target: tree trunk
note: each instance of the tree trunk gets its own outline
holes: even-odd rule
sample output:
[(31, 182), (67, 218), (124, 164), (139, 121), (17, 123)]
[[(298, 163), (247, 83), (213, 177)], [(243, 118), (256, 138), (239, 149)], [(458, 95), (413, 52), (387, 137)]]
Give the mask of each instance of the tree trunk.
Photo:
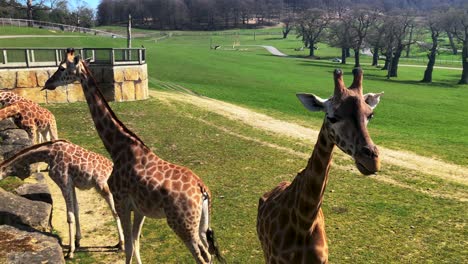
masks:
[(390, 68), (389, 77), (397, 77), (398, 73), (398, 66), (399, 60), (401, 56), (403, 49), (403, 47), (398, 47), (394, 54), (393, 58), (392, 59)]
[(462, 61), (463, 69), (461, 78), (458, 84), (468, 84), (468, 36), (466, 36), (465, 39), (463, 47), (462, 56)]
[(282, 30), (283, 35), (283, 39), (286, 39), (290, 31), (290, 29), (288, 28)]
[(350, 53), (350, 48), (347, 48), (345, 49), (346, 53), (346, 57), (350, 57), (351, 56)]
[(314, 46), (315, 46), (314, 44), (316, 43), (311, 43), (309, 47), (309, 56), (311, 57), (315, 57), (315, 55), (314, 50), (315, 52)]
[(413, 38), (413, 33), (414, 25), (411, 25), (410, 28), (410, 32), (408, 45), (406, 51), (406, 58), (409, 58), (410, 54), (411, 43)]
[(436, 59), (437, 48), (438, 44), (438, 36), (433, 33), (432, 34), (432, 46), (429, 54), (428, 55), (428, 62), (426, 70), (425, 69), (423, 80), (422, 78), (421, 82), (430, 83), (432, 82), (432, 74)]
[(446, 34), (447, 33), (449, 39), (450, 45), (451, 46), (453, 55), (457, 55), (458, 53), (458, 51), (453, 39), (453, 35), (449, 32), (447, 30)]
[(28, 0), (27, 3), (27, 19), (29, 20), (28, 23), (28, 27), (33, 27), (33, 24), (31, 20), (33, 19), (33, 7), (32, 0)]
[(378, 66), (379, 53), (377, 52), (379, 52), (379, 48), (378, 47), (374, 47), (373, 54), (372, 62), (372, 66)]
[(342, 48), (341, 63), (342, 64), (346, 64), (346, 48)]
[(360, 50), (358, 49), (354, 49), (355, 64), (354, 67), (360, 67)]

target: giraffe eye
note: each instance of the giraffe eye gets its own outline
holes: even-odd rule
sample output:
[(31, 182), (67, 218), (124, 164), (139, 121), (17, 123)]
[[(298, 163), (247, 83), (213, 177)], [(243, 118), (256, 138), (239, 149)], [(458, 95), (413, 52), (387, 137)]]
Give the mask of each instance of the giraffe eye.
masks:
[(331, 123), (332, 123), (332, 124), (337, 122), (339, 120), (335, 117), (331, 117), (327, 116), (327, 120)]

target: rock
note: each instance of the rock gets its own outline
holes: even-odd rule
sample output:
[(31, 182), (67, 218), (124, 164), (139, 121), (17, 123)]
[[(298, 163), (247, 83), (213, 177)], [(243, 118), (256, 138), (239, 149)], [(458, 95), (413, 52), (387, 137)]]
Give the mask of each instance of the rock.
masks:
[(57, 238), (51, 235), (44, 234), (33, 230), (23, 230), (10, 226), (4, 225), (0, 227), (0, 263), (16, 264), (25, 263), (65, 263), (61, 247)]
[(26, 70), (19, 70), (17, 73), (17, 80), (16, 87), (20, 88), (24, 88), (37, 87), (37, 81), (36, 74), (34, 71)]
[(26, 226), (31, 227), (40, 231), (50, 231), (51, 229), (50, 219), (52, 211), (52, 205), (47, 203), (30, 200), (10, 193), (1, 188), (0, 189), (0, 225)]
[(15, 193), (20, 196), (28, 199), (34, 201), (38, 201), (47, 203), (52, 205), (52, 197), (48, 187), (47, 184), (43, 183), (30, 183), (32, 184), (27, 183), (29, 184), (24, 184), (19, 187), (15, 189)]
[[(0, 160), (8, 159), (13, 156), (18, 152), (28, 146), (33, 145), (27, 134), (23, 129), (18, 129), (14, 122), (9, 119), (4, 120), (0, 121), (0, 139), (1, 137), (0, 146)], [(12, 175), (21, 176), (25, 177), (30, 175), (31, 171), (30, 166), (15, 166), (12, 171)]]

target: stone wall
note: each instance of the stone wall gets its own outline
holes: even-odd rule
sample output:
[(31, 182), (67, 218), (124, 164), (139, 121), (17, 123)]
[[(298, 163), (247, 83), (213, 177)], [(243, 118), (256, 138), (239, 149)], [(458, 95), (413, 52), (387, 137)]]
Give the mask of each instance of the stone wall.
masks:
[[(42, 68), (14, 69), (0, 69), (0, 91), (5, 90), (9, 90), (38, 103), (65, 103), (70, 102), (85, 101), (84, 95), (81, 86), (78, 82), (66, 86), (58, 87), (55, 91), (41, 90), (47, 80), (57, 69), (56, 67), (46, 67)], [(108, 65), (91, 65), (91, 69), (95, 77), (102, 92), (108, 101), (130, 101), (148, 99), (148, 87), (147, 64), (137, 65), (114, 66)]]

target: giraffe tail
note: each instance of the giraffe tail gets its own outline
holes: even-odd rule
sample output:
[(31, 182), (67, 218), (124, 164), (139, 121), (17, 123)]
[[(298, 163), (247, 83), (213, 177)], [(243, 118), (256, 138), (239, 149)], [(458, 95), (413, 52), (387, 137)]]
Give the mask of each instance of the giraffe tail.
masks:
[(202, 215), (202, 222), (205, 222), (201, 225), (206, 228), (205, 235), (206, 233), (206, 240), (208, 244), (208, 250), (210, 254), (214, 255), (217, 260), (221, 263), (226, 263), (225, 259), (222, 256), (218, 246), (214, 235), (214, 231), (209, 227), (209, 218), (210, 198), (209, 194), (206, 192), (203, 193)]

